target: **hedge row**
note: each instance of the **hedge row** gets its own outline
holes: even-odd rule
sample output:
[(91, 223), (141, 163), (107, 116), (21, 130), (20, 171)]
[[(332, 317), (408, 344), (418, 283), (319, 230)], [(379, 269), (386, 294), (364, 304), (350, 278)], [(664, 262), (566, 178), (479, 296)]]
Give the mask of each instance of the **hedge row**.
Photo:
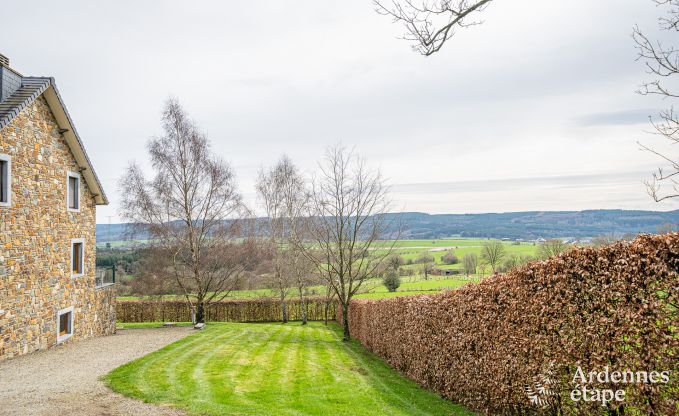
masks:
[[(206, 320), (222, 322), (272, 322), (281, 320), (282, 316), (281, 304), (278, 300), (269, 298), (262, 299), (228, 300), (212, 303), (206, 310)], [(185, 301), (177, 300), (164, 300), (160, 301), (117, 301), (116, 308), (116, 320), (122, 322), (184, 322), (191, 321), (191, 310)], [(326, 303), (323, 299), (315, 298), (309, 298), (306, 304), (308, 320), (324, 320)], [(288, 319), (292, 321), (301, 320), (302, 314), (300, 299), (289, 299), (287, 303)], [(334, 319), (335, 311), (335, 302), (330, 302), (329, 319)]]
[[(679, 415), (679, 276), (679, 233), (659, 236), (642, 235), (630, 243), (620, 243), (600, 249), (579, 248), (546, 261), (532, 263), (513, 271), (439, 295), (427, 295), (379, 300), (356, 299), (350, 304), (349, 317), (352, 335), (398, 370), (422, 385), (453, 401), (488, 414), (615, 415)], [(604, 397), (604, 390), (624, 390), (624, 401), (583, 401), (583, 387), (590, 390), (589, 398)], [(609, 375), (628, 370), (642, 382), (614, 383)], [(668, 382), (643, 382), (644, 377), (653, 371), (670, 371)], [(578, 367), (589, 377), (589, 372), (596, 370), (603, 381), (580, 382)]]

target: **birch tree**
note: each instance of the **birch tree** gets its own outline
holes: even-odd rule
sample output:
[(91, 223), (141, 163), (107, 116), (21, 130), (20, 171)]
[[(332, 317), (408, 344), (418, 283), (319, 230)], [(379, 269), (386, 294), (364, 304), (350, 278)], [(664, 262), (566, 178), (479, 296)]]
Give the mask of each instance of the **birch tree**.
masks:
[(242, 220), (246, 211), (236, 187), (234, 173), (227, 163), (212, 153), (207, 136), (198, 129), (175, 98), (166, 102), (162, 116), (163, 135), (149, 140), (147, 147), (153, 171), (152, 179), (147, 178), (139, 165), (132, 163), (120, 180), (121, 199), (120, 216), (141, 228), (149, 236), (154, 255), (163, 256), (167, 261), (162, 272), (174, 277), (197, 322), (204, 322), (206, 308), (212, 302), (224, 299), (235, 283), (254, 262), (254, 240), (242, 238), (250, 227)]
[(303, 225), (308, 194), (303, 177), (289, 157), (284, 156), (271, 169), (260, 171), (256, 186), (258, 194), (266, 215), (267, 235), (274, 252), (273, 269), (273, 278), (282, 309), (282, 322), (288, 322), (288, 314), (286, 300), (291, 287), (295, 288), (300, 299), (303, 325), (307, 323), (306, 302), (306, 292), (311, 272), (311, 265), (299, 250), (300, 245), (295, 239), (304, 238)]

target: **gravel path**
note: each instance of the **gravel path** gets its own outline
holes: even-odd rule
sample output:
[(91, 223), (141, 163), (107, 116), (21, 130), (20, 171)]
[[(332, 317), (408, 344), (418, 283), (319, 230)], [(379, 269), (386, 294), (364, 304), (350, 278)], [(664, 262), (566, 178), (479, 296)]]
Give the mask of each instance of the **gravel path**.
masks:
[(70, 343), (45, 351), (39, 352), (0, 362), (0, 415), (84, 415), (91, 416), (144, 415), (183, 415), (178, 409), (164, 408), (148, 404), (116, 394), (107, 388), (99, 378), (120, 365), (158, 349), (191, 333), (192, 329), (184, 327), (151, 329), (133, 329), (123, 330), (114, 335), (101, 337)]

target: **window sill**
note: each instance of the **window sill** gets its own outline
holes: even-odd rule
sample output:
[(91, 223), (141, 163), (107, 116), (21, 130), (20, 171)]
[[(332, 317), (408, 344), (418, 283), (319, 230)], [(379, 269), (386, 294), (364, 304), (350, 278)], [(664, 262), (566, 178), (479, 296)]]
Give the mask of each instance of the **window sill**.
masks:
[(106, 283), (102, 285), (97, 285), (96, 284), (95, 289), (104, 289), (109, 288), (115, 285), (115, 283)]
[(74, 335), (72, 334), (73, 333), (62, 336), (58, 336), (57, 339), (57, 344), (60, 344), (66, 341), (71, 337)]
[(71, 278), (73, 279), (82, 277), (84, 274), (85, 273), (80, 273), (78, 274), (71, 274)]

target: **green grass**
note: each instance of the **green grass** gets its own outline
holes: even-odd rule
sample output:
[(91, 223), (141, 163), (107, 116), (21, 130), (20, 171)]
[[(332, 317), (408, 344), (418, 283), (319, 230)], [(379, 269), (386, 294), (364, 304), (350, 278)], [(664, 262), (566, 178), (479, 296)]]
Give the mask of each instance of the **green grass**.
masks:
[[(486, 239), (473, 239), (458, 238), (454, 239), (428, 240), (401, 240), (396, 242), (384, 241), (375, 242), (375, 253), (381, 253), (387, 248), (394, 244), (394, 254), (398, 254), (405, 260), (415, 260), (421, 253), (426, 252), (434, 258), (437, 268), (462, 271), (461, 261), (465, 254), (474, 253), (480, 256), (483, 244), (490, 240)], [(422, 293), (433, 293), (444, 290), (455, 289), (470, 281), (460, 274), (444, 279), (440, 276), (432, 276), (426, 282), (421, 274), (422, 264), (403, 265), (402, 269), (411, 269), (416, 275), (402, 278), (402, 283), (398, 291), (390, 294), (382, 284), (380, 279), (372, 279), (365, 284), (366, 292), (357, 296), (359, 297), (376, 298), (398, 296)], [(503, 244), (508, 255), (535, 256), (537, 252), (537, 246), (529, 242), (516, 243), (505, 241)], [(243, 299), (273, 297), (277, 295), (273, 289), (233, 290), (229, 295), (229, 299)], [(450, 249), (459, 257), (460, 263), (452, 265), (443, 264), (441, 258)], [(326, 289), (322, 286), (312, 286), (310, 295), (323, 295)], [(136, 300), (140, 298), (132, 296), (118, 297), (119, 300)], [(183, 299), (183, 296), (165, 295), (164, 299)], [(471, 281), (478, 281), (481, 275), (477, 274), (472, 277)], [(490, 274), (490, 268), (486, 266), (485, 275)]]
[(472, 413), (439, 397), (434, 393), (424, 390), (389, 367), (380, 359), (354, 341), (348, 343), (342, 342), (339, 328), (336, 324), (326, 327), (321, 323), (314, 322), (304, 326), (297, 324), (258, 324), (210, 323), (205, 329), (155, 352), (115, 369), (105, 377), (107, 384), (117, 392), (149, 402), (174, 406), (187, 410), (190, 414), (211, 415), (438, 415), (467, 415)]
[(368, 292), (356, 295), (357, 298), (369, 298), (374, 299), (421, 294), (433, 294), (438, 293), (444, 290), (453, 290), (465, 284), (472, 282), (478, 282), (480, 278), (473, 278), (468, 279), (461, 277), (442, 279), (440, 276), (435, 279), (426, 280), (414, 279), (414, 281), (407, 281), (407, 278), (402, 278), (402, 283), (396, 292), (390, 292), (379, 282), (375, 282)]

